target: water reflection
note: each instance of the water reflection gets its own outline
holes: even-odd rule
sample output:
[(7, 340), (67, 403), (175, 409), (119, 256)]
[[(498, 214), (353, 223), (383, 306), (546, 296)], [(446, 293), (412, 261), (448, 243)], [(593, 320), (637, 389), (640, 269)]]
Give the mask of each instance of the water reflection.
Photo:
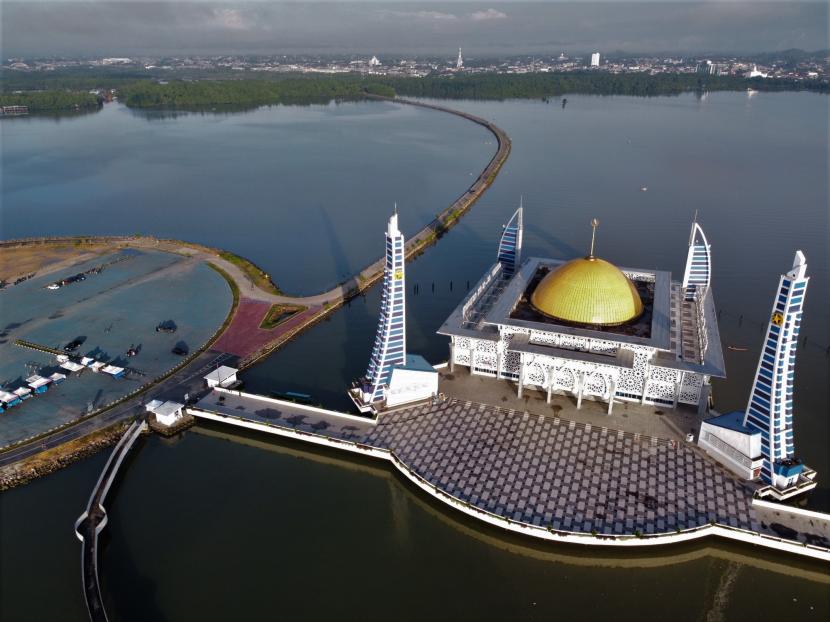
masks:
[(261, 434), (232, 431), (212, 424), (200, 423), (189, 432), (229, 441), (277, 454), (383, 479), (387, 482), (390, 495), (389, 515), (397, 537), (403, 543), (410, 528), (408, 503), (413, 503), (434, 518), (461, 534), (512, 554), (549, 562), (572, 565), (620, 569), (653, 568), (682, 564), (706, 558), (714, 558), (735, 565), (745, 566), (829, 585), (830, 577), (822, 563), (777, 553), (756, 547), (714, 538), (668, 545), (624, 549), (563, 544), (525, 538), (472, 519), (425, 495), (396, 472), (391, 464), (312, 447), (294, 441), (265, 437)]

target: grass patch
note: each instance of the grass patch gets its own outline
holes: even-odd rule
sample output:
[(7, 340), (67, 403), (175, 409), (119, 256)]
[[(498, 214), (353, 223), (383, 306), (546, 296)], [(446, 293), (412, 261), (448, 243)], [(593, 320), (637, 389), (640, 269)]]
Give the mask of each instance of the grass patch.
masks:
[(278, 287), (274, 284), (269, 275), (262, 270), (257, 266), (248, 260), (230, 252), (226, 251), (220, 251), (219, 256), (223, 259), (235, 265), (242, 270), (245, 275), (261, 290), (277, 295), (283, 294)]
[(234, 279), (224, 270), (212, 262), (207, 262), (207, 265), (222, 276), (228, 284), (232, 292), (233, 300), (232, 310), (228, 317), (230, 318), (232, 315), (239, 302), (240, 296), (240, 291)]
[(260, 324), (261, 329), (269, 330), (275, 327), (301, 311), (305, 311), (307, 307), (300, 305), (273, 304)]

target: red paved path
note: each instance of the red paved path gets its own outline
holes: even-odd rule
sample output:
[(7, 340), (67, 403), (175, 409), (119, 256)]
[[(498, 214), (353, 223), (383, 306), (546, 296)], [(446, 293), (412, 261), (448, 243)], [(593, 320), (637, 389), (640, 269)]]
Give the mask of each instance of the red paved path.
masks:
[(270, 302), (259, 301), (247, 298), (241, 298), (232, 322), (222, 336), (213, 344), (212, 349), (236, 355), (243, 358), (253, 353), (290, 332), (320, 310), (319, 306), (310, 307), (304, 311), (296, 314), (273, 329), (267, 330), (258, 328), (271, 306)]

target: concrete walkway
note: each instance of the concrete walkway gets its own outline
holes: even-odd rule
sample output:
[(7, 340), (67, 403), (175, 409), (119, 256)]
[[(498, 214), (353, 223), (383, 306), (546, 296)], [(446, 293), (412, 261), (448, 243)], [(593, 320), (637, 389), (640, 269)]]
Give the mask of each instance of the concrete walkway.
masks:
[(782, 515), (774, 517), (787, 528), (762, 520), (753, 504), (753, 488), (687, 443), (568, 420), (574, 409), (556, 418), (471, 401), (452, 399), (440, 400), (381, 414), (376, 421), (248, 394), (216, 390), (188, 411), (199, 418), (391, 461), (408, 480), (437, 499), (477, 519), (514, 532), (548, 540), (596, 546), (648, 546), (718, 536), (830, 561), (830, 546), (824, 529), (815, 527), (816, 519), (793, 521)]

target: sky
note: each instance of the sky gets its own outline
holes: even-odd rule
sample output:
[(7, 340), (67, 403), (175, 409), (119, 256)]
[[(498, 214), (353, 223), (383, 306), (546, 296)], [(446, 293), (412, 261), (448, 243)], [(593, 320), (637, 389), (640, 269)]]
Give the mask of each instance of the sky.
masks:
[(360, 2), (238, 2), (122, 0), (34, 0), (16, 1), (0, 0), (0, 53), (4, 56), (137, 56), (249, 54), (301, 54), (454, 55), (461, 46), (467, 55), (480, 57), (532, 53), (580, 54), (592, 51), (636, 53), (752, 53), (798, 48), (810, 51), (828, 48), (828, 6), (826, 2), (720, 0), (703, 2), (661, 1), (631, 2), (627, 1), (445, 2), (364, 1)]

